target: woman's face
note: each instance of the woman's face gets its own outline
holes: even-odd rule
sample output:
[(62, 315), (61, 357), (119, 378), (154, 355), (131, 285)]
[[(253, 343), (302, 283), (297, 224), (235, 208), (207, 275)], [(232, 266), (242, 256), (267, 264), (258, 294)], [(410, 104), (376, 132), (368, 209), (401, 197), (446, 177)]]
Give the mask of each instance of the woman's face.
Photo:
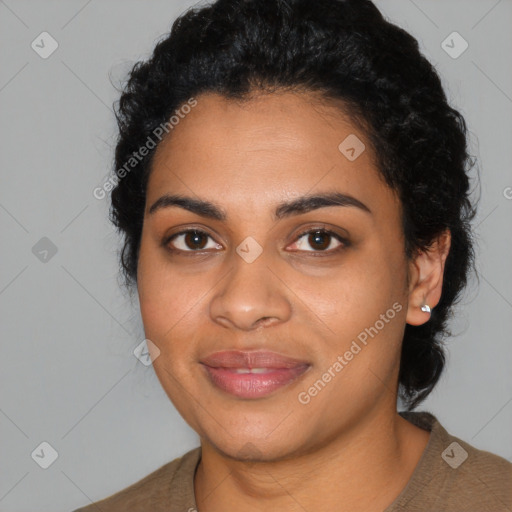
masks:
[[(285, 93), (261, 96), (242, 106), (213, 93), (197, 97), (197, 104), (158, 147), (148, 185), (138, 272), (138, 288), (142, 317), (155, 371), (164, 389), (186, 422), (207, 442), (231, 457), (242, 457), (249, 447), (266, 461), (315, 449), (370, 418), (396, 411), (396, 382), (408, 300), (407, 271), (399, 201), (379, 177), (365, 136), (333, 106), (322, 106), (309, 95)], [(305, 198), (338, 193), (353, 198), (326, 206), (323, 200), (308, 202)], [(198, 207), (193, 211), (163, 198), (168, 194), (186, 197)], [(228, 354), (226, 358), (212, 356), (225, 351), (253, 352), (251, 360), (242, 354)], [(216, 207), (200, 207), (203, 201)], [(276, 353), (258, 357), (262, 351)]]

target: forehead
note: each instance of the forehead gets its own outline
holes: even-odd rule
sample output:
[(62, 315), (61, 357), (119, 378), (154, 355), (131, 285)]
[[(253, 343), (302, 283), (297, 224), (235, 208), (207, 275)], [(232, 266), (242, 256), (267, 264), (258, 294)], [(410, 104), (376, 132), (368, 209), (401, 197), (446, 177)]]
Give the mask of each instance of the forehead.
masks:
[[(158, 198), (158, 194), (166, 192), (182, 193), (199, 196), (203, 199), (230, 200), (234, 206), (263, 208), (267, 202), (269, 207), (279, 200), (288, 199), (314, 191), (315, 187), (323, 190), (331, 188), (350, 193), (364, 202), (380, 198), (393, 201), (393, 194), (384, 183), (375, 165), (375, 159), (365, 135), (338, 106), (321, 101), (313, 95), (287, 92), (259, 95), (245, 102), (238, 102), (213, 93), (198, 95), (196, 105), (157, 147), (147, 190), (148, 202)], [(345, 140), (360, 145), (355, 148), (361, 154), (351, 161), (339, 148)]]

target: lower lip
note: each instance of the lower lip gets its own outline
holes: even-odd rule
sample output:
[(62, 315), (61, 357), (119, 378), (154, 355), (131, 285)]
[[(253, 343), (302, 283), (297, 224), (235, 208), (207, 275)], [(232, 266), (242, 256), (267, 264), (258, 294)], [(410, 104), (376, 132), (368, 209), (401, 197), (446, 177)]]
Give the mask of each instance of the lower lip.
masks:
[(232, 395), (242, 398), (258, 398), (266, 396), (278, 389), (283, 387), (295, 380), (306, 372), (310, 365), (291, 368), (269, 369), (268, 373), (250, 373), (240, 374), (226, 368), (214, 368), (203, 364), (213, 384), (222, 390)]

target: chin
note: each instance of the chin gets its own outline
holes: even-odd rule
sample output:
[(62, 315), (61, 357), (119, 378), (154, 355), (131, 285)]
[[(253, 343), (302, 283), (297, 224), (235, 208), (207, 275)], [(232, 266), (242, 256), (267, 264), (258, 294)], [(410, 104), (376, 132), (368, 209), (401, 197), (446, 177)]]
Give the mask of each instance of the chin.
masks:
[(255, 433), (243, 435), (239, 431), (230, 436), (225, 430), (220, 437), (205, 435), (200, 438), (208, 444), (209, 444), (219, 453), (223, 456), (231, 459), (250, 463), (265, 462), (272, 462), (289, 458), (294, 456), (297, 452), (302, 451), (303, 445), (301, 440), (297, 439), (291, 439), (289, 431), (279, 436), (267, 435), (273, 428), (268, 428), (261, 434)]

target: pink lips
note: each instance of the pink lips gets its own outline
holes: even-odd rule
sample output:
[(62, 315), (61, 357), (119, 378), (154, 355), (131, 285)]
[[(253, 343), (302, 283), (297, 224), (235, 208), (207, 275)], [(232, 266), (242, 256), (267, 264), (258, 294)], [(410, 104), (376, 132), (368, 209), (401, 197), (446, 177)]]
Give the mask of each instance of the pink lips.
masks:
[(224, 351), (212, 354), (201, 361), (212, 383), (223, 391), (241, 398), (260, 398), (288, 384), (303, 374), (310, 366), (307, 362), (287, 357), (274, 352), (264, 351)]

